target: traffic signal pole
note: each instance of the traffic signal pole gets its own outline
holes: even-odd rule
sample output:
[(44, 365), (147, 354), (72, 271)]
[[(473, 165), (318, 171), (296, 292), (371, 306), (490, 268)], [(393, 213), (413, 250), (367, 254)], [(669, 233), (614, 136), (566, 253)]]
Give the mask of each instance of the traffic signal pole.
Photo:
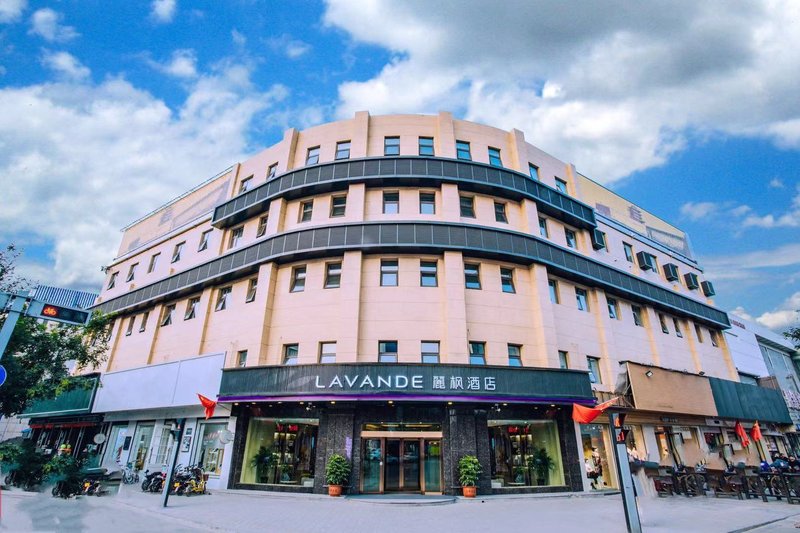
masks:
[(609, 415), (613, 440), (614, 455), (627, 527), (628, 533), (642, 533), (642, 528), (638, 511), (637, 502), (629, 461), (625, 437), (624, 420), (626, 415), (611, 411)]
[[(10, 295), (6, 293), (0, 293), (0, 299), (14, 297), (10, 307), (6, 311), (8, 314), (0, 332), (0, 359), (2, 359), (15, 327), (20, 316), (22, 315), (27, 298), (19, 295)], [(1, 311), (3, 306), (0, 306)]]

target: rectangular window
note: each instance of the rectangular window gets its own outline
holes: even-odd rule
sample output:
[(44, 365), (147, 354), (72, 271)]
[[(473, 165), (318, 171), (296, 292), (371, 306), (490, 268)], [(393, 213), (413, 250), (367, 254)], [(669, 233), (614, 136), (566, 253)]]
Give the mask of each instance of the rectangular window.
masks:
[(456, 151), (458, 159), (471, 161), (470, 143), (468, 142), (457, 140), (456, 143)]
[(556, 177), (555, 179), (556, 189), (560, 192), (564, 194), (567, 194), (567, 182), (561, 179)]
[(397, 363), (398, 359), (398, 344), (396, 340), (391, 341), (379, 341), (379, 357), (378, 361), (384, 363)]
[(421, 362), (427, 364), (438, 364), (440, 361), (440, 345), (439, 341), (421, 341)]
[(618, 320), (620, 315), (619, 310), (619, 305), (616, 299), (607, 297), (607, 305), (609, 317), (612, 319)]
[(664, 334), (669, 334), (669, 330), (667, 325), (666, 318), (663, 314), (659, 313), (659, 321), (661, 329)]
[(559, 367), (562, 369), (568, 369), (569, 367), (569, 359), (568, 352), (559, 350), (558, 353), (559, 363)]
[(489, 147), (488, 150), (489, 162), (491, 166), (502, 167), (501, 155), (499, 149), (493, 147)]
[(237, 352), (236, 365), (237, 367), (241, 368), (246, 367), (248, 351), (246, 350), (241, 350)]
[(257, 292), (258, 280), (257, 278), (251, 278), (248, 282), (248, 287), (246, 295), (245, 303), (249, 303), (254, 301), (256, 297)]
[(135, 318), (135, 316), (131, 316), (129, 319), (125, 334), (125, 336), (129, 336), (132, 334), (134, 326)]
[(593, 383), (599, 383), (603, 380), (600, 371), (600, 362), (599, 358), (587, 356), (587, 366), (588, 366), (590, 382)]
[(201, 233), (200, 242), (199, 242), (197, 251), (200, 252), (205, 250), (208, 248), (209, 244), (210, 237), (213, 230), (207, 230)]
[(276, 177), (277, 171), (278, 163), (274, 163), (268, 167), (267, 178), (267, 180), (270, 180)]
[(384, 137), (384, 156), (395, 156), (400, 155), (400, 137)]
[(469, 341), (469, 349), (470, 365), (486, 365), (485, 352), (485, 342), (475, 342)]
[(299, 351), (299, 344), (285, 344), (283, 348), (283, 365), (295, 365), (298, 363)]
[(147, 274), (148, 273), (152, 273), (155, 269), (157, 267), (158, 261), (160, 257), (160, 253), (156, 253), (151, 256), (148, 266)]
[(712, 346), (717, 347), (719, 346), (718, 337), (718, 333), (714, 330), (710, 330), (709, 328), (709, 334)]
[(545, 218), (539, 217), (538, 221), (539, 221), (540, 236), (544, 238), (549, 238), (549, 233), (547, 224), (547, 220)]
[(173, 316), (176, 306), (174, 303), (169, 305), (165, 306), (163, 311), (162, 318), (160, 325), (162, 327), (168, 326), (168, 325), (172, 324)]
[(318, 163), (319, 161), (320, 146), (308, 148), (307, 152), (306, 165), (314, 165)]
[(513, 274), (514, 270), (510, 268), (501, 268), (500, 271), (501, 283), (502, 291), (506, 293), (515, 293), (515, 287), (514, 283)]
[(351, 141), (345, 141), (337, 142), (336, 149), (335, 160), (349, 159), (350, 155)]
[(187, 302), (185, 313), (184, 320), (188, 320), (196, 318), (196, 312), (199, 305), (200, 299), (199, 297), (193, 297), (195, 298), (190, 298)]
[(175, 263), (179, 261), (180, 261), (183, 248), (185, 246), (185, 242), (182, 242), (175, 245), (172, 256), (171, 263)]
[(305, 201), (300, 203), (300, 209), (299, 222), (306, 222), (312, 220), (313, 208), (313, 200)]
[(292, 277), (290, 287), (290, 292), (300, 292), (304, 291), (306, 278), (306, 266), (297, 266), (292, 269)]
[(399, 192), (389, 192), (383, 191), (383, 214), (399, 214)]
[(135, 263), (131, 265), (130, 264), (129, 271), (126, 278), (126, 282), (130, 282), (134, 280), (135, 276), (135, 273), (139, 263)]
[(460, 198), (460, 216), (465, 217), (475, 218), (474, 203), (474, 197), (461, 195)]
[(380, 286), (398, 286), (398, 260), (385, 260), (381, 260), (380, 269)]
[(243, 236), (244, 230), (244, 226), (240, 226), (232, 230), (229, 238), (228, 249), (232, 249), (238, 246)]
[(419, 156), (434, 156), (434, 138), (430, 137), (419, 137)]
[(330, 217), (340, 217), (345, 215), (346, 210), (346, 206), (347, 196), (333, 196), (331, 202)]
[(240, 185), (238, 194), (241, 194), (249, 190), (250, 187), (252, 183), (253, 176), (252, 175), (240, 181)]
[(521, 354), (521, 345), (509, 344), (507, 345), (508, 351), (508, 356), (509, 366), (516, 367), (522, 367)]
[(497, 222), (508, 223), (506, 212), (506, 204), (499, 202), (494, 202), (495, 217)]
[(576, 287), (575, 290), (577, 306), (578, 310), (583, 311), (589, 311), (589, 306), (588, 302), (587, 291), (581, 288)]
[(642, 308), (635, 305), (631, 305), (632, 313), (635, 325), (637, 326), (644, 327), (642, 312)]
[(217, 302), (215, 307), (215, 311), (221, 311), (226, 309), (229, 298), (232, 291), (232, 287), (228, 286), (219, 289), (218, 293)]
[(146, 331), (147, 322), (149, 317), (149, 310), (142, 315), (142, 318), (140, 323), (139, 332), (141, 333)]
[(538, 181), (540, 179), (539, 174), (539, 168), (535, 165), (529, 163), (529, 174), (531, 178)]
[(426, 214), (431, 215), (435, 214), (435, 193), (431, 193), (419, 192), (419, 210), (420, 214)]
[(673, 317), (673, 324), (675, 331), (676, 336), (682, 338), (683, 336), (681, 329), (679, 320), (678, 319)]
[(469, 264), (465, 263), (464, 267), (465, 283), (465, 287), (468, 289), (474, 289), (478, 290), (481, 289), (480, 276), (480, 266), (477, 264)]
[(434, 287), (438, 286), (437, 269), (438, 261), (420, 261), (420, 286), (425, 287)]
[(566, 243), (568, 247), (573, 249), (577, 248), (577, 240), (576, 233), (572, 230), (568, 228), (565, 228), (565, 233)]
[(319, 363), (326, 364), (335, 363), (336, 359), (336, 350), (337, 342), (321, 342), (319, 350)]
[(623, 246), (626, 259), (628, 262), (633, 263), (634, 261), (634, 257), (633, 248), (631, 244), (624, 242), (623, 241)]
[(268, 214), (259, 218), (259, 221), (256, 234), (256, 238), (260, 238), (266, 234), (267, 225), (268, 221)]
[(548, 280), (550, 299), (552, 303), (559, 304), (560, 302), (558, 287), (558, 281), (551, 279)]
[(324, 288), (339, 288), (341, 282), (342, 262), (337, 262), (335, 263), (327, 263), (326, 268)]
[(696, 324), (694, 325), (697, 338), (700, 343), (703, 343), (703, 337), (701, 327)]

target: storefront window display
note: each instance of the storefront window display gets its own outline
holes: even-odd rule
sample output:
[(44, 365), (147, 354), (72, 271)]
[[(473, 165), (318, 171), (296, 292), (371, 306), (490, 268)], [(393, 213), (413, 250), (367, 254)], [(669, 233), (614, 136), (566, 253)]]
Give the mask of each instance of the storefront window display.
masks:
[(133, 464), (133, 469), (137, 471), (143, 470), (148, 456), (154, 428), (154, 424), (139, 424), (136, 429), (133, 441), (133, 452), (131, 456), (131, 461)]
[[(106, 449), (102, 465), (107, 468), (112, 469), (125, 465), (122, 464), (124, 452), (128, 450), (130, 445), (130, 437), (128, 437), (128, 427), (126, 423), (125, 425), (113, 425)], [(127, 441), (128, 446), (126, 446), (126, 437)]]
[(601, 490), (615, 487), (614, 477), (612, 471), (612, 464), (609, 454), (610, 440), (607, 444), (608, 427), (601, 424), (581, 424), (581, 436), (585, 474), (590, 481), (591, 489)]
[(195, 463), (201, 467), (205, 473), (216, 476), (220, 475), (224, 457), (224, 444), (220, 439), (221, 433), (226, 430), (227, 426), (226, 421), (221, 423), (202, 423), (198, 433), (200, 440), (196, 449), (195, 456)]
[(317, 436), (319, 423), (318, 419), (286, 419), (252, 418), (249, 423), (246, 441), (241, 477), (241, 483), (273, 484), (313, 486)]
[(562, 458), (556, 423), (550, 420), (489, 420), (489, 434), (492, 457), (492, 479), (506, 487), (564, 485)]

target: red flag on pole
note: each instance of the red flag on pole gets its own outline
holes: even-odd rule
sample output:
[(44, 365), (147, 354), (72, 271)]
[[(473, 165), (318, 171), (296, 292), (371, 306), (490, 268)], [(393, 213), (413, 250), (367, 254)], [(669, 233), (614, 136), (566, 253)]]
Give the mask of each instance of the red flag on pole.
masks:
[(573, 404), (573, 412), (572, 416), (573, 420), (579, 423), (586, 424), (590, 423), (595, 419), (614, 403), (619, 397), (615, 397), (592, 408), (582, 406), (578, 404)]
[(741, 443), (744, 447), (748, 447), (750, 445), (750, 441), (745, 430), (739, 421), (737, 421), (734, 428), (735, 432), (739, 439)]
[(751, 435), (753, 441), (758, 441), (762, 439), (763, 438), (758, 421), (757, 420), (751, 429), (750, 433), (750, 437)]
[(200, 402), (204, 408), (205, 412), (205, 419), (208, 419), (213, 416), (214, 412), (217, 402), (206, 397), (198, 393), (198, 395)]

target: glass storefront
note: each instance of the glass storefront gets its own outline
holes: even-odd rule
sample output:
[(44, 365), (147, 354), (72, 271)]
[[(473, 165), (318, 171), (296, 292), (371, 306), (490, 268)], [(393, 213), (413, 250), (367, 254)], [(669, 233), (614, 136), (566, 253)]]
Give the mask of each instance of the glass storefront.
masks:
[[(123, 453), (129, 448), (125, 446), (128, 428), (127, 424), (124, 425), (114, 425), (111, 430), (110, 437), (107, 442), (105, 453), (102, 464), (103, 467), (110, 469), (116, 469), (123, 466)], [(128, 442), (129, 445), (129, 437)]]
[(133, 444), (133, 452), (131, 456), (130, 461), (134, 470), (139, 471), (144, 469), (148, 456), (154, 428), (154, 423), (147, 424), (138, 424), (134, 435)]
[(489, 434), (492, 459), (492, 478), (495, 483), (508, 487), (564, 485), (562, 458), (556, 423), (550, 420), (489, 420)]
[(609, 434), (608, 427), (602, 424), (580, 424), (585, 476), (590, 480), (590, 485), (593, 490), (600, 490), (613, 488), (615, 484), (612, 469), (612, 462), (609, 454), (611, 442), (606, 440)]
[(220, 440), (221, 433), (227, 429), (227, 422), (221, 423), (205, 423), (201, 424), (199, 431), (200, 440), (195, 452), (194, 463), (198, 465), (204, 472), (214, 476), (220, 476), (224, 457), (224, 448), (225, 444)]
[(249, 424), (240, 481), (244, 483), (313, 486), (317, 438), (319, 419), (286, 419), (252, 418)]

